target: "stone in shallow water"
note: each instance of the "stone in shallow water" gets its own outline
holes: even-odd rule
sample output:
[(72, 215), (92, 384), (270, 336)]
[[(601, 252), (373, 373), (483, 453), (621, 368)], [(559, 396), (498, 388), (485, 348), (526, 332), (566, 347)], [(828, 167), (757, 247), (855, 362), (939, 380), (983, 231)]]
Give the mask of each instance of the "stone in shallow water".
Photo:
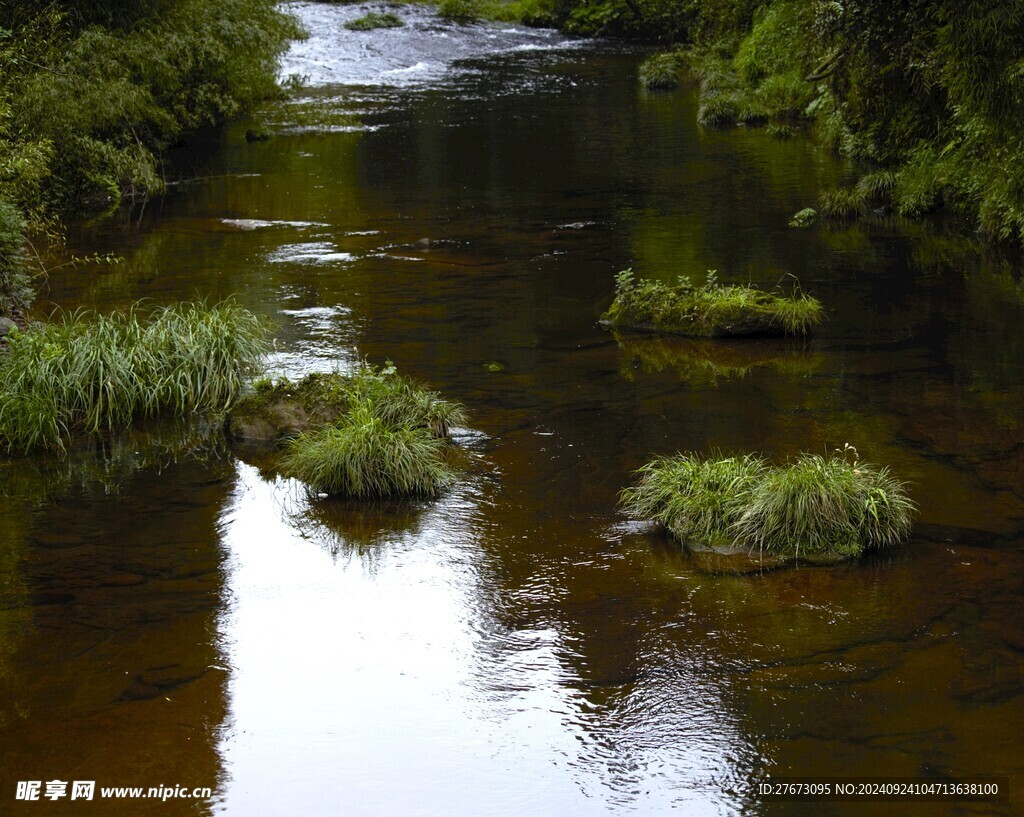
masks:
[(807, 556), (802, 556), (798, 559), (789, 558), (740, 547), (703, 547), (688, 544), (685, 548), (696, 568), (701, 571), (713, 574), (743, 574), (778, 569), (784, 567), (801, 565), (820, 566), (831, 565), (846, 561), (846, 557), (836, 555), (818, 554)]

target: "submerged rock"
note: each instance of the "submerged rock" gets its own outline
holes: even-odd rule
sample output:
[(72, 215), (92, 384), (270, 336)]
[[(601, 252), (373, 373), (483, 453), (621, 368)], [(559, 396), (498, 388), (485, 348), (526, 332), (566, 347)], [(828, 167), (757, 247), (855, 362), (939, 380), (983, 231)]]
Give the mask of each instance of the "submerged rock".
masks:
[(685, 549), (696, 568), (703, 572), (711, 574), (747, 574), (804, 564), (812, 566), (826, 566), (838, 564), (848, 560), (848, 556), (830, 553), (801, 554), (799, 558), (734, 546), (724, 547), (706, 546), (687, 544)]

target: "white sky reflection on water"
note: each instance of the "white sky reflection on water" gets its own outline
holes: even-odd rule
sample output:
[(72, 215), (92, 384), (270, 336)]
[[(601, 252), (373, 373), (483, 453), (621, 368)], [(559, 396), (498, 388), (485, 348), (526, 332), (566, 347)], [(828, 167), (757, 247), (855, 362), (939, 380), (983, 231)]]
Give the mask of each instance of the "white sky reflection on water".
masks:
[[(472, 497), (481, 488), (468, 483), (432, 505), (398, 517), (396, 530), (387, 530), (388, 514), (366, 521), (350, 539), (308, 518), (309, 505), (301, 489), (289, 481), (266, 482), (252, 466), (239, 463), (236, 490), (222, 521), (230, 603), (220, 622), (223, 648), (230, 661), (230, 715), (220, 745), (229, 781), (218, 809), (227, 814), (474, 815), (548, 814), (597, 815), (611, 812), (660, 813), (684, 794), (657, 782), (648, 791), (618, 792), (617, 776), (630, 788), (648, 774), (677, 778), (679, 761), (709, 769), (708, 746), (665, 746), (649, 770), (628, 769), (627, 755), (617, 755), (615, 731), (629, 732), (628, 717), (604, 731), (564, 662), (569, 649), (557, 629), (510, 629), (496, 625), (486, 555), (478, 541), (488, 527)], [(688, 814), (727, 815), (718, 789), (686, 797)], [(671, 736), (650, 733), (658, 741)]]

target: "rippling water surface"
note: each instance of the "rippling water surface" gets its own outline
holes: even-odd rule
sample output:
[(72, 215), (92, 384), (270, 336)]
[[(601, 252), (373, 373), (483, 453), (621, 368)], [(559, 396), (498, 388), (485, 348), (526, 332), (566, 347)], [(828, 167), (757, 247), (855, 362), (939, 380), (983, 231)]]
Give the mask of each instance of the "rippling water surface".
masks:
[[(199, 433), (157, 427), (62, 460), (5, 463), (0, 511), (0, 812), (69, 814), (588, 815), (1013, 814), (1014, 805), (764, 803), (754, 792), (766, 775), (1007, 776), (1023, 792), (1021, 673), (1024, 521), (1024, 290), (1017, 256), (983, 249), (927, 224), (900, 224), (883, 217), (805, 232), (786, 227), (790, 215), (851, 171), (800, 138), (776, 143), (757, 130), (699, 130), (691, 90), (649, 96), (635, 81), (642, 52), (504, 24), (446, 25), (424, 6), (398, 6), (405, 28), (357, 34), (342, 23), (383, 5), (294, 4), (312, 36), (290, 52), (282, 72), (306, 77), (303, 93), (171, 158), (172, 193), (132, 220), (74, 227), (71, 250), (122, 254), (120, 266), (55, 270), (49, 297), (64, 306), (115, 308), (137, 300), (230, 296), (277, 321), (273, 370), (293, 375), (386, 360), (468, 406), (465, 479), (438, 501), (363, 506), (309, 497), (261, 452), (212, 450)], [(777, 458), (849, 444), (908, 480), (921, 510), (913, 541), (889, 553), (844, 566), (743, 575), (693, 561), (656, 531), (623, 519), (616, 496), (647, 457), (682, 450), (756, 450)], [(669, 280), (715, 268), (722, 280), (772, 286), (789, 273), (828, 305), (829, 320), (811, 343), (702, 341), (609, 335), (595, 323), (610, 300), (616, 270)], [(96, 780), (98, 785), (211, 787), (211, 800), (13, 803), (14, 780)], [(244, 138), (257, 125), (273, 133), (267, 142)]]

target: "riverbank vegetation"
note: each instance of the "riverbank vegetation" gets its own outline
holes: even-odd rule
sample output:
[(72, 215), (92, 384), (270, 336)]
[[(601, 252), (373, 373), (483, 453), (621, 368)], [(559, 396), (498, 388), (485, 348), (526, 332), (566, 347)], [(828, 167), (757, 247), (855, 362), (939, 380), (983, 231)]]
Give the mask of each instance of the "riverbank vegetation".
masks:
[(62, 315), (8, 336), (8, 350), (0, 356), (0, 445), (10, 453), (26, 453), (37, 448), (64, 450), (72, 436), (122, 429), (140, 419), (165, 414), (182, 417), (228, 407), (258, 368), (267, 346), (267, 332), (263, 322), (231, 301), (214, 306), (193, 302), (149, 310), (140, 307), (104, 316), (82, 312)]
[(718, 283), (716, 271), (709, 271), (706, 284), (696, 287), (687, 276), (680, 276), (674, 286), (655, 281), (637, 281), (631, 268), (617, 274), (615, 299), (601, 319), (603, 325), (700, 337), (733, 337), (779, 335), (806, 335), (824, 319), (824, 310), (820, 302), (796, 288), (789, 294), (765, 292), (752, 286), (724, 285)]
[(123, 203), (138, 202), (164, 189), (159, 155), (189, 131), (225, 120), (279, 91), (276, 81), (277, 59), (291, 39), (301, 34), (296, 22), (270, 0), (172, 0), (69, 2), (0, 4), (0, 268), (0, 310), (9, 315), (23, 305), (17, 295), (26, 285), (21, 246), (12, 254), (10, 236), (29, 229), (51, 240), (60, 238), (60, 218), (66, 214), (112, 210)]
[(241, 400), (229, 417), (229, 432), (234, 438), (283, 444), (282, 472), (305, 483), (315, 492), (361, 499), (407, 496), (433, 496), (452, 482), (456, 473), (450, 463), (451, 429), (468, 421), (464, 407), (441, 397), (438, 393), (402, 375), (390, 363), (380, 368), (365, 364), (350, 373), (315, 373), (295, 383), (287, 379), (258, 381), (254, 392)]
[(639, 483), (621, 494), (624, 511), (634, 518), (658, 522), (683, 544), (712, 549), (742, 547), (783, 559), (806, 557), (846, 558), (898, 544), (909, 536), (915, 506), (906, 493), (905, 486), (889, 474), (888, 470), (860, 461), (851, 445), (829, 456), (803, 454), (788, 465), (776, 466), (755, 455), (680, 455), (656, 458), (638, 471)]
[[(640, 80), (650, 88), (655, 64), (662, 70), (679, 58), (700, 87), (699, 121), (705, 126), (768, 125), (777, 134), (790, 134), (793, 124), (804, 125), (823, 146), (860, 162), (861, 178), (847, 187), (825, 192), (817, 205), (823, 214), (847, 218), (882, 208), (911, 218), (941, 209), (953, 212), (989, 240), (1020, 240), (1024, 231), (1024, 142), (1018, 125), (1024, 116), (1024, 4), (1015, 0), (925, 0), (906, 5), (874, 0), (850, 3), (833, 0), (696, 0), (684, 3), (667, 0), (524, 0), (501, 7), (503, 17), (514, 12), (525, 22), (555, 25), (578, 34), (638, 37), (672, 46), (664, 61), (646, 63)], [(657, 73), (669, 83), (669, 71)]]

